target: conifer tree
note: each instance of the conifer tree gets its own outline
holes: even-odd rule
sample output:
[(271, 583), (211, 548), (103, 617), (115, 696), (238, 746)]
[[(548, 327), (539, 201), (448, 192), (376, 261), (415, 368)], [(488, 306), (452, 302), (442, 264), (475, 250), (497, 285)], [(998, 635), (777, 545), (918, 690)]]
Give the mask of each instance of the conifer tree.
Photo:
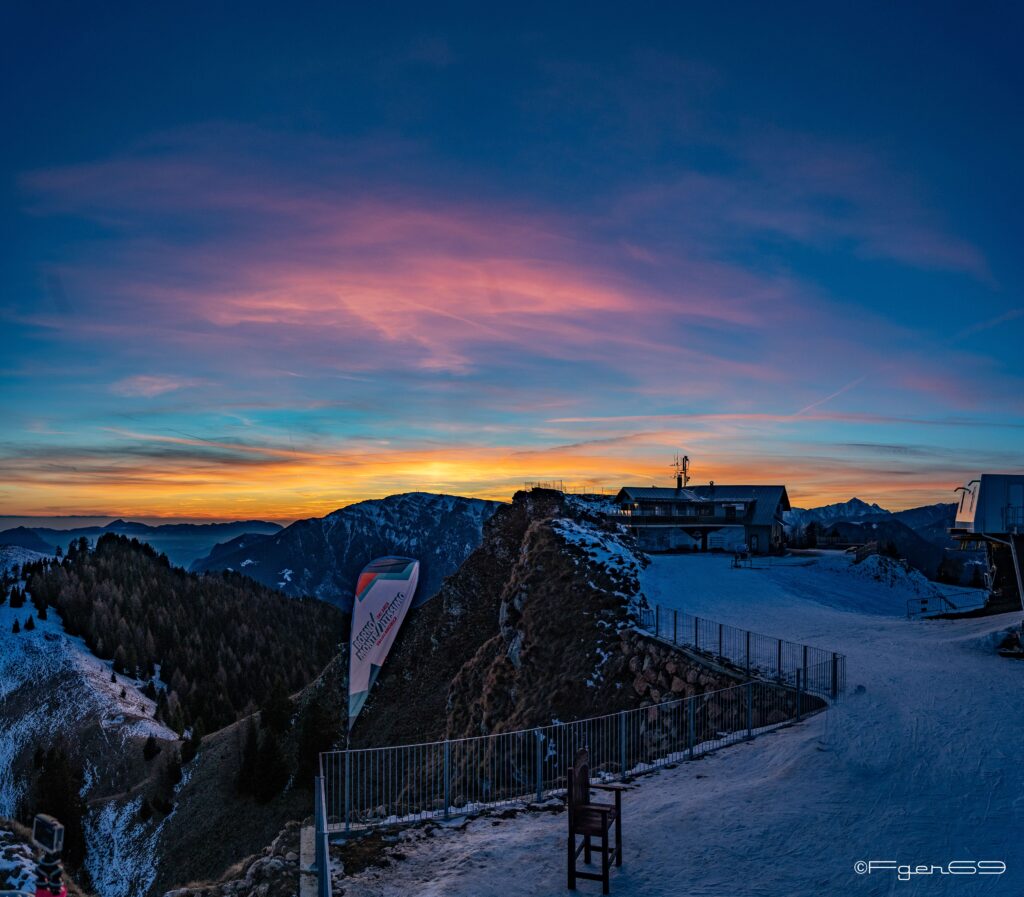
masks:
[(85, 855), (85, 841), (82, 821), (86, 811), (85, 802), (80, 793), (84, 783), (84, 778), (81, 767), (71, 761), (62, 746), (56, 746), (46, 752), (35, 788), (33, 813), (46, 813), (55, 817), (64, 825), (64, 859), (73, 867), (80, 867)]
[(237, 781), (237, 789), (240, 794), (251, 795), (255, 789), (257, 756), (259, 748), (258, 730), (255, 722), (251, 717), (246, 726), (246, 732)]
[(255, 768), (254, 796), (257, 802), (263, 804), (267, 803), (282, 791), (288, 780), (288, 769), (276, 733), (268, 729), (264, 734), (257, 753)]

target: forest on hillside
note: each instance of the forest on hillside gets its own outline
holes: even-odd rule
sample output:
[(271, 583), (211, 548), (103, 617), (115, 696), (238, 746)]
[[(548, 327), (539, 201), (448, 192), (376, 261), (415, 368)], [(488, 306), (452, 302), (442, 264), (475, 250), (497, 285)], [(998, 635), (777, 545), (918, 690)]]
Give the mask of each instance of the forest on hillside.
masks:
[(317, 599), (292, 599), (236, 573), (194, 575), (171, 566), (166, 557), (133, 539), (111, 534), (101, 537), (91, 550), (85, 540), (71, 544), (65, 558), (27, 563), (22, 570), (28, 596), (42, 619), (50, 606), (58, 609), (68, 634), (81, 636), (96, 656), (113, 661), (114, 671), (149, 681), (145, 690), (157, 700), (157, 716), (179, 732), (189, 728), (212, 732), (264, 704), (269, 695), (293, 693), (316, 677), (336, 652), (344, 634), (344, 614)]

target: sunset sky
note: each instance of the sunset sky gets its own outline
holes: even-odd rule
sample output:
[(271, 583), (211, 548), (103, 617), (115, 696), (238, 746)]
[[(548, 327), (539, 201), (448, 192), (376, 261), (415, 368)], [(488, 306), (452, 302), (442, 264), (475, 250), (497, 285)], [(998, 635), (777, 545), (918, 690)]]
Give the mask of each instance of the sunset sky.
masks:
[(696, 482), (783, 482), (801, 507), (857, 496), (895, 508), (952, 499), (952, 487), (982, 471), (1024, 472), (1024, 126), (1019, 41), (1024, 15), (1015, 4), (911, 4), (655, 5), (130, 4), (4, 3), (0, 16), (5, 135), (0, 144), (0, 514), (289, 519), (323, 514), (351, 501), (415, 489), (505, 498), (529, 479), (599, 487), (670, 482), (673, 453), (688, 452)]

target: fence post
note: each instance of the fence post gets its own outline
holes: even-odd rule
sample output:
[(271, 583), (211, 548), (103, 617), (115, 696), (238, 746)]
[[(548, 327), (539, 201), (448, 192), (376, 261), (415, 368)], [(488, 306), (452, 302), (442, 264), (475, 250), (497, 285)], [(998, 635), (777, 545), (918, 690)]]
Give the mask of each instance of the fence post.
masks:
[(317, 875), (317, 893), (319, 897), (329, 893), (328, 886), (330, 874), (329, 863), (326, 850), (326, 835), (323, 776), (315, 776), (314, 781), (314, 792), (315, 796), (314, 807), (315, 866)]
[(753, 681), (748, 681), (746, 689), (747, 733), (747, 738), (752, 739), (753, 717)]
[(783, 652), (781, 639), (776, 639), (777, 643), (777, 678), (780, 683), (783, 679), (783, 669), (782, 654)]
[(655, 605), (655, 636), (660, 638), (660, 605)]
[(723, 624), (719, 622), (718, 629), (718, 658), (724, 658), (723, 643)]
[(694, 646), (695, 650), (700, 650), (699, 637), (699, 617), (694, 617)]
[(673, 608), (673, 643), (678, 644), (678, 610)]
[(444, 744), (443, 761), (443, 776), (444, 798), (444, 818), (448, 820), (450, 809), (450, 741), (445, 740)]
[(544, 759), (542, 730), (538, 729), (535, 732), (536, 752), (535, 756), (536, 760), (536, 799), (538, 803), (543, 799), (543, 765)]
[(626, 711), (620, 711), (619, 716), (620, 763), (620, 776), (625, 778), (627, 770), (627, 728)]
[(350, 752), (346, 748), (345, 755), (345, 803), (344, 818), (345, 830), (347, 833), (350, 829), (351, 801), (351, 781)]
[(802, 666), (804, 687), (806, 690), (808, 678), (808, 646), (804, 644), (803, 649)]
[(746, 642), (745, 655), (745, 666), (746, 676), (749, 680), (750, 674), (750, 646), (751, 634), (749, 630), (746, 633), (745, 644)]
[(696, 721), (693, 717), (693, 702), (695, 698), (691, 695), (686, 702), (686, 714), (688, 718), (688, 722), (690, 749), (690, 760), (693, 760), (693, 743), (697, 738), (697, 730)]
[(832, 655), (831, 680), (831, 696), (834, 700), (838, 695), (838, 656), (834, 651)]
[(802, 671), (798, 669), (796, 672), (796, 717), (797, 721), (801, 721), (802, 687)]

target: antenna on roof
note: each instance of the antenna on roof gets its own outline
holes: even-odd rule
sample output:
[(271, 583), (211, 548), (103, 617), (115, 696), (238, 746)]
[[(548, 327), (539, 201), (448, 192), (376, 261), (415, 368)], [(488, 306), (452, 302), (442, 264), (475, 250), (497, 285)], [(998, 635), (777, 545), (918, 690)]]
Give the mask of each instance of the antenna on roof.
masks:
[(676, 489), (681, 490), (688, 484), (689, 478), (689, 460), (688, 456), (681, 456), (677, 453), (671, 466), (675, 473), (676, 477)]

